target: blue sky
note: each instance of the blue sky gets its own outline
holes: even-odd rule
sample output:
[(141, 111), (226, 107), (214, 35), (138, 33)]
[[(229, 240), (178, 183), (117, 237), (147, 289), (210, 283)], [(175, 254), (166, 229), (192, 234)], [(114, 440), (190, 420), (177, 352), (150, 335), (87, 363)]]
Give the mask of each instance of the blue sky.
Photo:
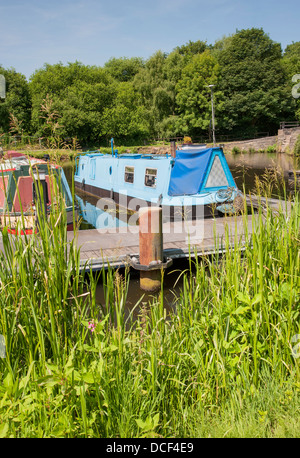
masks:
[(96, 0), (0, 0), (0, 30), (2, 42), (0, 48), (0, 64), (5, 68), (14, 68), (28, 78), (46, 63), (52, 64), (79, 61), (87, 65), (103, 66), (111, 57), (141, 57), (147, 60), (157, 49), (169, 53), (177, 46), (191, 41), (202, 40), (212, 44), (223, 36), (233, 34), (238, 29), (256, 27), (263, 28), (272, 40), (281, 43), (283, 49), (289, 44), (300, 40), (299, 26), (300, 18), (300, 0), (214, 0)]

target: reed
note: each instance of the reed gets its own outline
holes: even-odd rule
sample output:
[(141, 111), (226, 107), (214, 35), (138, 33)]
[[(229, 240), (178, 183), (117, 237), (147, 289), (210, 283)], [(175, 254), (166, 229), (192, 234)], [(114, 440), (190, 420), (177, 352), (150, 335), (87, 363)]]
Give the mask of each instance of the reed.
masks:
[[(297, 339), (299, 335), (299, 220), (299, 196), (294, 196), (289, 214), (284, 206), (281, 211), (274, 213), (268, 205), (257, 213), (252, 209), (253, 235), (248, 234), (248, 218), (244, 216), (245, 240), (237, 239), (232, 249), (228, 232), (224, 242), (224, 254), (200, 259), (191, 257), (188, 270), (181, 275), (182, 286), (176, 302), (176, 308), (167, 314), (164, 304), (163, 291), (146, 304), (136, 303), (135, 313), (126, 316), (125, 307), (130, 281), (130, 271), (123, 274), (110, 268), (96, 275), (86, 270), (85, 274), (80, 274), (79, 251), (74, 242), (68, 243), (62, 202), (58, 195), (56, 208), (49, 219), (40, 214), (39, 234), (12, 238), (4, 227), (2, 238), (4, 252), (1, 256), (0, 283), (0, 332), (6, 339), (6, 356), (0, 360), (1, 381), (0, 390), (0, 437), (278, 437), (299, 436), (299, 401), (300, 377)], [(105, 301), (99, 305), (96, 301), (96, 288), (99, 281), (103, 284)]]

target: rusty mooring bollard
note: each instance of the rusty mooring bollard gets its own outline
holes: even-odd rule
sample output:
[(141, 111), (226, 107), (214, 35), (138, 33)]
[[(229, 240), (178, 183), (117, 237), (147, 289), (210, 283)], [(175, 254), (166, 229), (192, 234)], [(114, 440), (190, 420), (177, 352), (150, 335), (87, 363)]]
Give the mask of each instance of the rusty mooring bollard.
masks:
[(160, 267), (163, 261), (163, 244), (162, 221), (162, 208), (158, 207), (144, 207), (139, 210), (139, 259), (140, 265), (149, 266), (149, 270), (140, 270), (140, 285), (141, 289), (154, 292), (159, 290), (161, 286), (161, 271)]
[(151, 292), (159, 291), (161, 286), (161, 273), (163, 269), (166, 269), (173, 264), (172, 258), (164, 258), (163, 249), (162, 213), (162, 208), (158, 207), (147, 207), (139, 209), (139, 261), (133, 256), (131, 260), (131, 266), (135, 269), (140, 271), (140, 285), (141, 289)]

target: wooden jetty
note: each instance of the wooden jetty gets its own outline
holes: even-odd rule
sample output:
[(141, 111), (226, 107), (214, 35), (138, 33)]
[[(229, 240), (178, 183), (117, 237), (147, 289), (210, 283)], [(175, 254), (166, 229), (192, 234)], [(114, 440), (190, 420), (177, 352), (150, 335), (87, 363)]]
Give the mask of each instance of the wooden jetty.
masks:
[[(239, 215), (216, 218), (206, 218), (188, 222), (180, 221), (170, 222), (162, 224), (163, 240), (163, 253), (165, 258), (174, 260), (197, 256), (202, 256), (225, 252), (225, 241), (227, 236), (229, 244), (233, 248), (238, 240), (242, 245), (249, 242), (245, 239), (245, 229), (247, 227), (248, 239), (255, 227), (252, 214), (244, 216)], [(109, 267), (119, 268), (131, 265), (132, 261), (139, 259), (139, 226), (134, 226), (105, 229), (93, 229), (77, 231), (75, 238), (77, 247), (80, 247), (80, 256), (81, 270), (90, 269), (94, 271)], [(268, 204), (275, 212), (280, 209), (285, 212), (289, 211), (290, 203), (286, 208), (286, 202), (276, 199), (268, 199)], [(266, 204), (266, 199), (253, 196), (247, 196), (247, 204), (256, 207), (261, 206), (262, 211)], [(68, 241), (74, 240), (74, 234), (71, 230), (68, 234)]]
[[(224, 250), (226, 227), (228, 227), (228, 231), (230, 242), (233, 247), (236, 237), (244, 239), (244, 224), (242, 215), (233, 217), (227, 217), (194, 221), (191, 225), (181, 222), (163, 223), (163, 252), (165, 257), (173, 259), (187, 258), (188, 256), (213, 254), (217, 251), (221, 252)], [(131, 260), (139, 258), (139, 226), (134, 226), (127, 228), (120, 228), (110, 231), (103, 229), (81, 230), (76, 233), (76, 243), (80, 250), (80, 258), (82, 269), (87, 269), (98, 270), (110, 266), (115, 268), (130, 265)], [(252, 215), (247, 217), (247, 224), (249, 233), (252, 233)], [(70, 232), (68, 234), (69, 241), (74, 238), (74, 233)]]

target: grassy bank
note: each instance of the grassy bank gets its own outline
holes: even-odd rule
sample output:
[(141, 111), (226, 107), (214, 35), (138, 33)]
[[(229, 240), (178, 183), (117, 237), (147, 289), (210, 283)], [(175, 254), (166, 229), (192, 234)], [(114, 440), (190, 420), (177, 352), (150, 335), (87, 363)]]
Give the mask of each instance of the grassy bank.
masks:
[[(0, 436), (7, 437), (298, 437), (300, 429), (299, 304), (300, 287), (299, 270), (299, 200), (296, 194), (290, 215), (286, 216), (284, 210), (275, 215), (268, 208), (265, 214), (259, 213), (253, 222), (256, 226), (251, 239), (242, 252), (238, 241), (234, 250), (230, 250), (227, 238), (225, 255), (190, 262), (190, 267), (185, 273), (175, 312), (166, 315), (163, 292), (149, 304), (137, 304), (138, 318), (134, 320), (125, 316), (126, 295), (130, 286), (128, 271), (122, 276), (117, 271), (109, 270), (96, 276), (88, 272), (83, 277), (79, 272), (79, 251), (73, 243), (67, 243), (63, 210), (57, 208), (49, 223), (43, 224), (39, 235), (13, 239), (3, 230), (3, 243), (5, 255), (1, 255), (0, 284), (0, 333), (5, 337), (6, 353), (0, 360)], [(105, 300), (100, 305), (96, 301), (96, 288), (98, 280), (103, 282)]]
[[(43, 159), (45, 155), (49, 155), (51, 161), (60, 164), (66, 162), (73, 161), (78, 154), (89, 151), (100, 151), (105, 154), (111, 154), (111, 146), (107, 146), (105, 147), (97, 145), (84, 148), (80, 148), (77, 144), (75, 148), (70, 147), (52, 148), (42, 148), (26, 146), (17, 145), (9, 148), (11, 150), (15, 150), (29, 156), (41, 159)], [(165, 147), (169, 148), (170, 144), (169, 142), (154, 142), (145, 147), (145, 145), (139, 146), (128, 146), (116, 145), (114, 149), (117, 149), (119, 154), (130, 153), (135, 154), (141, 149), (158, 148)]]

